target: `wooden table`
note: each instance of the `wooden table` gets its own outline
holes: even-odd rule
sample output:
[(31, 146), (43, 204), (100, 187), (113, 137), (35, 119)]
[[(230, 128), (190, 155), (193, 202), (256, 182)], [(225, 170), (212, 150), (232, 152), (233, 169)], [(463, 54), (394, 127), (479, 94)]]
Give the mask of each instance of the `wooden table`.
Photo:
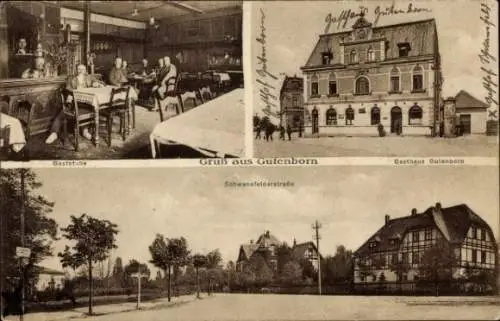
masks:
[(160, 144), (175, 144), (188, 146), (208, 156), (227, 156), (244, 157), (245, 149), (244, 145), (245, 130), (244, 89), (236, 89), (184, 113), (157, 124), (150, 136), (150, 140), (152, 157), (156, 158), (158, 148)]
[[(0, 113), (0, 148), (8, 147), (10, 146), (17, 154), (26, 144), (26, 140), (23, 128), (21, 123), (19, 119), (13, 117), (3, 113)], [(8, 133), (5, 136), (4, 133)]]
[[(113, 86), (104, 86), (106, 87), (94, 88), (84, 88), (78, 89), (73, 91), (75, 98), (78, 103), (84, 103), (93, 106), (95, 114), (95, 119), (96, 133), (94, 137), (95, 146), (99, 146), (99, 137), (98, 133), (99, 127), (99, 111), (107, 108), (109, 105), (112, 89), (119, 87)], [(130, 99), (129, 107), (130, 105), (129, 112), (131, 111), (132, 101), (137, 100), (137, 94), (135, 90), (131, 87), (129, 87), (129, 101)], [(115, 96), (115, 100), (125, 99), (125, 93), (120, 94)], [(131, 126), (129, 122), (129, 129), (131, 129)]]

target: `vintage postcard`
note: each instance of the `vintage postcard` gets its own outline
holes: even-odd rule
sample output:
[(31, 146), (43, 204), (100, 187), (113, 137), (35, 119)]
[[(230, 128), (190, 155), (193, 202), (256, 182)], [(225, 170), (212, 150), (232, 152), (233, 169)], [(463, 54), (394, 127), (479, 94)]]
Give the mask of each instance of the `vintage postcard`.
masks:
[(245, 157), (245, 122), (242, 41), (243, 1), (1, 1), (0, 9), (0, 160), (83, 160), (225, 157)]
[(498, 168), (494, 167), (354, 167), (328, 167), (318, 170), (309, 167), (182, 169), (63, 169), (5, 170), (0, 173), (1, 278), (3, 319), (18, 320), (20, 313), (25, 320), (417, 320), (496, 320), (500, 319), (499, 276), (499, 203)]
[(334, 1), (295, 2), (252, 2), (252, 61), (254, 152), (256, 157), (314, 156), (319, 157), (360, 156), (485, 156), (496, 157), (498, 150), (498, 3), (494, 1)]

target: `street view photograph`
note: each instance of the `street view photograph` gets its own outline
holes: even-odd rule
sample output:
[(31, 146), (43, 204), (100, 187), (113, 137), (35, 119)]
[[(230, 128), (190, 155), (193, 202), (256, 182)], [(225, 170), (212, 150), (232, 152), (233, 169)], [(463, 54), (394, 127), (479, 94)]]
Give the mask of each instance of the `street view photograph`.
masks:
[(379, 1), (318, 1), (313, 5), (308, 1), (281, 2), (277, 1), (252, 2), (252, 82), (256, 87), (253, 97), (254, 154), (258, 157), (285, 157), (290, 156), (313, 157), (404, 156), (497, 156), (498, 150), (498, 3), (494, 1), (405, 1), (383, 0)]
[(13, 169), (0, 171), (0, 276), (2, 320), (276, 320), (499, 320), (500, 314), (498, 168), (494, 167), (369, 167), (286, 168), (241, 168), (41, 169)]

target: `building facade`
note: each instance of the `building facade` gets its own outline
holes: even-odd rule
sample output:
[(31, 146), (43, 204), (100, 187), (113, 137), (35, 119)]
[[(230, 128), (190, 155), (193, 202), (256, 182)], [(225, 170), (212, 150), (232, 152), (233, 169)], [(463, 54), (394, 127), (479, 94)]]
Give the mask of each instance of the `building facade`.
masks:
[(460, 133), (464, 135), (471, 134), (486, 134), (487, 114), (488, 104), (477, 99), (462, 89), (455, 97), (455, 101), (456, 105), (455, 109), (456, 115), (456, 122), (459, 127)]
[(442, 80), (436, 23), (434, 19), (381, 27), (374, 27), (361, 15), (349, 31), (321, 35), (306, 64), (301, 68), (304, 75), (305, 120), (306, 134), (321, 135), (379, 135), (379, 124), (383, 125), (385, 132), (406, 135), (436, 135), (439, 131), (443, 116), (439, 106)]
[[(236, 268), (238, 271), (242, 271), (246, 265), (250, 263), (251, 259), (255, 256), (262, 256), (269, 264), (274, 273), (277, 271), (277, 248), (284, 243), (282, 243), (273, 235), (268, 231), (267, 231), (259, 236), (256, 242), (252, 241), (248, 244), (244, 244), (240, 246), (238, 258), (236, 262)], [(308, 242), (298, 243), (294, 240), (291, 248), (294, 259), (298, 261), (305, 260), (309, 261), (316, 271), (318, 268), (318, 258), (321, 256), (317, 249), (316, 245), (312, 242)]]
[(61, 290), (64, 286), (64, 282), (68, 276), (64, 272), (56, 270), (43, 267), (38, 267), (39, 271), (34, 286), (34, 290), (38, 291), (53, 290)]
[(280, 117), (281, 115), (280, 123), (286, 128), (288, 123), (293, 131), (300, 131), (301, 127), (304, 123), (304, 108), (303, 85), (303, 78), (286, 76), (283, 81), (280, 93)]
[(464, 280), (468, 273), (490, 273), (493, 277), (497, 274), (498, 248), (492, 231), (488, 224), (470, 209), (467, 205), (463, 204), (442, 209), (440, 202), (419, 214), (414, 208), (409, 216), (393, 219), (386, 215), (385, 224), (360, 247), (354, 254), (355, 259), (354, 272), (354, 285), (356, 290), (384, 289), (390, 291), (396, 290), (413, 291), (418, 290), (419, 283), (424, 278), (422, 266), (428, 264), (429, 250), (439, 247), (445, 250), (443, 257), (450, 257), (449, 266), (441, 267), (439, 273), (444, 274), (445, 270), (449, 271), (449, 280), (454, 281)]

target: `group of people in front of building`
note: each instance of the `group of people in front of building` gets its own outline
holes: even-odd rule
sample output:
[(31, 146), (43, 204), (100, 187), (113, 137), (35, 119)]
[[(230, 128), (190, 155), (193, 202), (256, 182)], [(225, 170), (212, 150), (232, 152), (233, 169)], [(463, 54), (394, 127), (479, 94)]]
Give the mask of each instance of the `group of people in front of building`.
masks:
[[(177, 75), (177, 69), (171, 62), (169, 56), (158, 59), (158, 67), (154, 70), (149, 67), (147, 59), (143, 59), (140, 74), (144, 80), (151, 79), (151, 85), (148, 86), (148, 81), (144, 81), (140, 87), (139, 92), (145, 95), (152, 95), (160, 99), (164, 99), (175, 87), (175, 83)], [(105, 83), (88, 74), (87, 67), (83, 64), (79, 64), (77, 68), (77, 75), (69, 77), (66, 83), (66, 89), (71, 90), (75, 90), (83, 88), (95, 87), (96, 88), (105, 86)], [(108, 83), (112, 86), (125, 86), (129, 84), (129, 76), (126, 62), (120, 57), (116, 57), (114, 61), (114, 65), (110, 71), (108, 77)], [(57, 140), (65, 115), (63, 110), (61, 109), (53, 120), (48, 138), (45, 143), (50, 144)], [(92, 136), (88, 128), (83, 127), (81, 134), (86, 139), (91, 140)], [(37, 58), (35, 61), (35, 67), (37, 70), (43, 68), (43, 61)], [(71, 101), (66, 102), (71, 103)]]

